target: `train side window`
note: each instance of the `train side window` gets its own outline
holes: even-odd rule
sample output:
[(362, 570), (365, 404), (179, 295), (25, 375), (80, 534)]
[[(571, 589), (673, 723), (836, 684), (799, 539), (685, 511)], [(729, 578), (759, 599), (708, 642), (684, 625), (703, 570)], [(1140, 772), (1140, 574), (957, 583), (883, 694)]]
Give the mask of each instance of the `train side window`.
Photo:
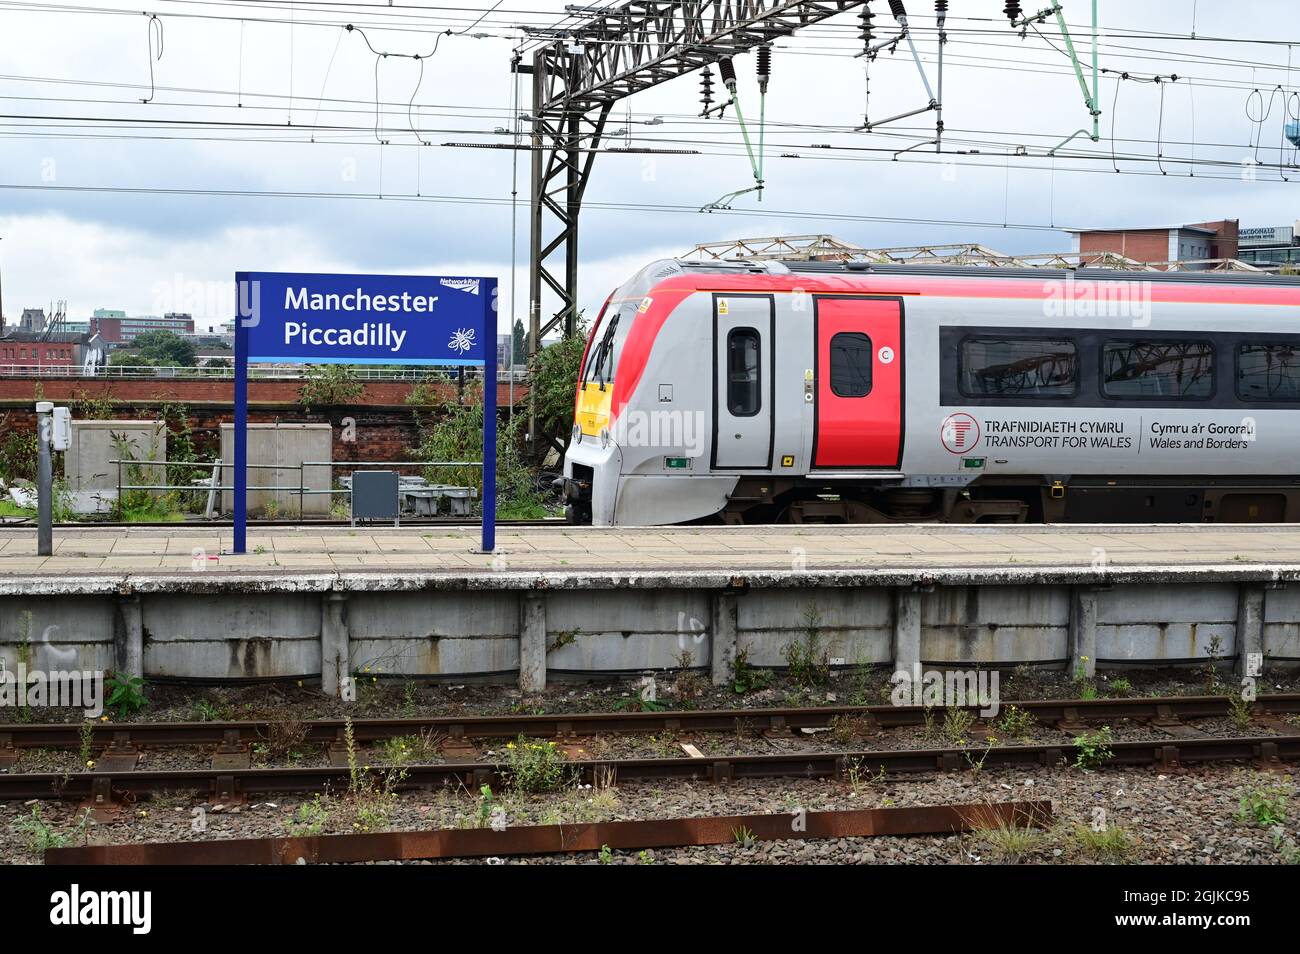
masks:
[(727, 336), (727, 402), (730, 415), (739, 417), (753, 416), (759, 413), (761, 403), (760, 336), (756, 329), (744, 327), (732, 329)]
[(1300, 345), (1269, 343), (1240, 345), (1237, 352), (1237, 393), (1240, 398), (1249, 401), (1300, 401)]
[(866, 334), (858, 332), (841, 332), (833, 335), (829, 343), (830, 385), (832, 393), (840, 397), (855, 398), (867, 395), (872, 389), (872, 341)]
[(1210, 342), (1186, 340), (1111, 340), (1104, 344), (1102, 355), (1102, 389), (1105, 397), (1125, 399), (1161, 399), (1191, 400), (1211, 398), (1214, 393), (1214, 347)]
[(958, 371), (961, 392), (969, 397), (1000, 397), (1061, 399), (1073, 397), (1078, 391), (1078, 350), (1074, 340), (1062, 338), (971, 337), (964, 340), (961, 345)]

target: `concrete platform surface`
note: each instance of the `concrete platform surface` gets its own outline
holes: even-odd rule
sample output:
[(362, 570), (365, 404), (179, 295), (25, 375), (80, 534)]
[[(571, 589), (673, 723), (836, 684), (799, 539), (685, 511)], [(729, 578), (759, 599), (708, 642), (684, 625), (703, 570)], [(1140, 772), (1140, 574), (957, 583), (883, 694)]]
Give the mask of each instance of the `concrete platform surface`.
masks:
[(232, 555), (229, 529), (83, 528), (56, 531), (54, 556), (37, 557), (34, 530), (8, 528), (0, 533), (0, 589), (12, 592), (24, 583), (44, 582), (49, 593), (74, 580), (128, 583), (202, 574), (207, 584), (220, 587), (222, 578), (310, 578), (318, 585), (333, 576), (444, 577), (463, 585), (511, 588), (532, 585), (538, 577), (602, 578), (605, 585), (707, 584), (709, 578), (757, 574), (767, 582), (821, 575), (845, 576), (841, 584), (898, 581), (923, 575), (947, 583), (978, 575), (980, 582), (1023, 582), (1035, 576), (1057, 580), (1195, 578), (1226, 580), (1300, 579), (1300, 526), (1266, 525), (1136, 526), (1098, 525), (1065, 527), (892, 525), (888, 526), (784, 526), (602, 529), (563, 526), (501, 530), (496, 554), (479, 554), (477, 528), (274, 528), (249, 530), (247, 555)]

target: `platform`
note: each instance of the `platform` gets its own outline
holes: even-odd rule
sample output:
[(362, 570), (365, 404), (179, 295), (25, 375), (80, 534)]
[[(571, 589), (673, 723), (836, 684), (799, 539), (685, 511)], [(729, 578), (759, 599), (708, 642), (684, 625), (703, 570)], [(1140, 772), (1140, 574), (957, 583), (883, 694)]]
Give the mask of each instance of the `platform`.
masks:
[(528, 690), (553, 677), (701, 667), (725, 682), (739, 652), (754, 666), (782, 667), (791, 643), (811, 645), (834, 666), (1056, 666), (1070, 669), (1160, 664), (1203, 666), (1211, 657), (1244, 668), (1253, 652), (1272, 665), (1300, 664), (1300, 526), (978, 526), (597, 528), (556, 527), (503, 528), (497, 554), (478, 554), (476, 528), (262, 528), (250, 530), (248, 555), (231, 556), (229, 529), (81, 528), (57, 531), (55, 555), (37, 558), (34, 531), (8, 528), (0, 533), (0, 653), (11, 666), (25, 641), (48, 660), (74, 658), (82, 668), (115, 668), (155, 677), (238, 679), (319, 677), (328, 692), (357, 671), (417, 677), (516, 679)]
[(473, 573), (582, 574), (589, 585), (606, 573), (611, 584), (624, 585), (629, 571), (658, 578), (664, 575), (762, 572), (763, 576), (835, 571), (893, 574), (925, 568), (943, 577), (972, 570), (1006, 571), (1010, 579), (1042, 571), (1104, 573), (1183, 571), (1216, 566), (1216, 572), (1240, 571), (1238, 578), (1263, 578), (1273, 568), (1300, 567), (1300, 526), (1149, 526), (1117, 525), (1080, 527), (891, 525), (818, 527), (578, 528), (563, 526), (499, 530), (496, 554), (479, 554), (477, 528), (281, 528), (249, 530), (247, 555), (232, 555), (230, 530), (86, 528), (57, 531), (54, 556), (36, 557), (35, 531), (10, 529), (0, 532), (0, 584), (12, 585), (14, 578), (45, 577), (62, 581), (69, 593), (91, 576), (143, 582), (156, 576), (207, 572), (267, 577), (308, 573), (411, 573), (467, 576)]

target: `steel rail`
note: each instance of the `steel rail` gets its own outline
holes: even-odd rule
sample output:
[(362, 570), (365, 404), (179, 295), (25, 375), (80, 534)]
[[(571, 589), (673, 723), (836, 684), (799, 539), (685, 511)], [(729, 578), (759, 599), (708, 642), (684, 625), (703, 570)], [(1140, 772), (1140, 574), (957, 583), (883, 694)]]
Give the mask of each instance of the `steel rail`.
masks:
[[(801, 752), (770, 755), (734, 755), (654, 759), (606, 759), (569, 762), (577, 781), (670, 781), (727, 783), (738, 779), (871, 777), (883, 774), (948, 772), (977, 767), (1034, 766), (1053, 767), (1068, 761), (1076, 747), (1067, 743), (825, 753)], [(348, 765), (311, 767), (23, 773), (0, 775), (0, 800), (43, 798), (88, 799), (99, 806), (161, 792), (193, 791), (202, 797), (225, 800), (303, 792), (347, 791), (351, 776)], [(1104, 768), (1155, 765), (1169, 770), (1180, 765), (1227, 761), (1275, 761), (1300, 759), (1300, 735), (1114, 742)], [(447, 787), (476, 791), (483, 785), (501, 786), (508, 783), (508, 767), (498, 762), (405, 765), (391, 780), (394, 788), (428, 790)]]
[[(718, 732), (829, 728), (836, 719), (859, 719), (884, 729), (922, 725), (935, 707), (879, 705), (630, 712), (562, 713), (532, 715), (449, 716), (350, 720), (356, 742), (365, 743), (430, 732), (454, 739), (580, 737), (607, 734), (642, 734), (664, 732)], [(343, 719), (286, 721), (250, 721), (90, 723), (92, 746), (126, 746), (243, 745), (267, 741), (277, 729), (287, 724), (303, 731), (302, 743), (330, 744), (342, 740), (348, 721)], [(1188, 696), (1123, 699), (1022, 700), (1001, 703), (1001, 712), (1013, 706), (1031, 713), (1039, 723), (1096, 723), (1114, 719), (1169, 720), (1226, 717), (1233, 706), (1228, 696)], [(73, 723), (0, 723), (0, 750), (26, 748), (71, 749), (81, 747), (83, 724)], [(1252, 708), (1255, 715), (1300, 714), (1300, 693), (1259, 695)], [(966, 711), (978, 716), (980, 706), (965, 706)]]
[(1054, 819), (1050, 800), (919, 806), (779, 814), (700, 817), (513, 827), (502, 829), (448, 829), (284, 838), (279, 837), (47, 848), (43, 860), (50, 865), (186, 864), (200, 865), (330, 863), (553, 854), (730, 844), (739, 840), (766, 841), (956, 833), (998, 827), (1049, 827)]

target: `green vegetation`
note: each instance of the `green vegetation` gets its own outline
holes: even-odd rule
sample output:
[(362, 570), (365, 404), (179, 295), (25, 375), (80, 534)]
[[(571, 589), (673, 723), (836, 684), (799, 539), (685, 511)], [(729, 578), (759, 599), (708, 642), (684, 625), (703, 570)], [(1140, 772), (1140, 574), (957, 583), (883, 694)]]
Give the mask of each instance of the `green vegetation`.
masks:
[(115, 671), (105, 682), (105, 687), (108, 694), (105, 704), (109, 709), (114, 709), (119, 718), (128, 718), (140, 711), (148, 704), (144, 690), (145, 684), (142, 677), (131, 676)]
[(534, 793), (553, 792), (567, 784), (572, 778), (572, 773), (563, 753), (553, 741), (535, 741), (521, 735), (516, 741), (507, 743), (505, 750), (505, 774), (511, 787), (517, 792)]
[(1076, 766), (1086, 769), (1092, 769), (1113, 758), (1114, 754), (1112, 747), (1113, 739), (1112, 731), (1108, 725), (1094, 731), (1085, 731), (1074, 739), (1076, 751)]
[(70, 842), (85, 838), (89, 824), (91, 812), (88, 808), (81, 814), (69, 833), (60, 832), (44, 819), (39, 805), (34, 805), (30, 815), (20, 816), (11, 824), (33, 855), (39, 859), (47, 849), (66, 847)]
[(0, 478), (9, 483), (19, 480), (35, 481), (36, 477), (38, 450), (38, 443), (35, 431), (19, 431), (9, 428), (8, 415), (0, 419), (0, 430), (5, 434), (0, 440)]
[(196, 363), (196, 353), (194, 343), (170, 331), (156, 330), (141, 333), (134, 338), (128, 351), (113, 351), (109, 357), (109, 365), (117, 367), (194, 367)]
[(792, 681), (801, 689), (807, 690), (828, 685), (830, 678), (830, 669), (827, 652), (821, 648), (819, 630), (822, 615), (811, 601), (804, 610), (805, 634), (804, 640), (790, 643), (783, 650)]
[(759, 670), (750, 665), (748, 661), (748, 650), (738, 650), (734, 662), (732, 684), (732, 691), (739, 695), (766, 688), (773, 678), (770, 670)]
[(317, 793), (312, 801), (301, 804), (287, 826), (289, 834), (293, 837), (310, 837), (318, 835), (327, 827), (331, 814), (331, 810), (321, 795)]
[(1236, 817), (1239, 822), (1253, 822), (1257, 827), (1270, 828), (1286, 823), (1288, 796), (1286, 789), (1279, 785), (1273, 785), (1266, 788), (1252, 788), (1242, 796)]
[(1135, 846), (1133, 840), (1126, 831), (1118, 827), (1112, 826), (1096, 830), (1086, 825), (1079, 824), (1073, 829), (1070, 838), (1077, 850), (1091, 860), (1108, 863), (1123, 863), (1131, 857)]
[(1033, 731), (1037, 724), (1037, 720), (1031, 712), (1010, 704), (994, 723), (995, 730), (1007, 738), (1014, 738), (1027, 743), (1032, 736)]
[(357, 377), (353, 367), (340, 364), (308, 365), (305, 370), (305, 380), (299, 392), (299, 402), (305, 408), (355, 403), (364, 392), (364, 385)]

